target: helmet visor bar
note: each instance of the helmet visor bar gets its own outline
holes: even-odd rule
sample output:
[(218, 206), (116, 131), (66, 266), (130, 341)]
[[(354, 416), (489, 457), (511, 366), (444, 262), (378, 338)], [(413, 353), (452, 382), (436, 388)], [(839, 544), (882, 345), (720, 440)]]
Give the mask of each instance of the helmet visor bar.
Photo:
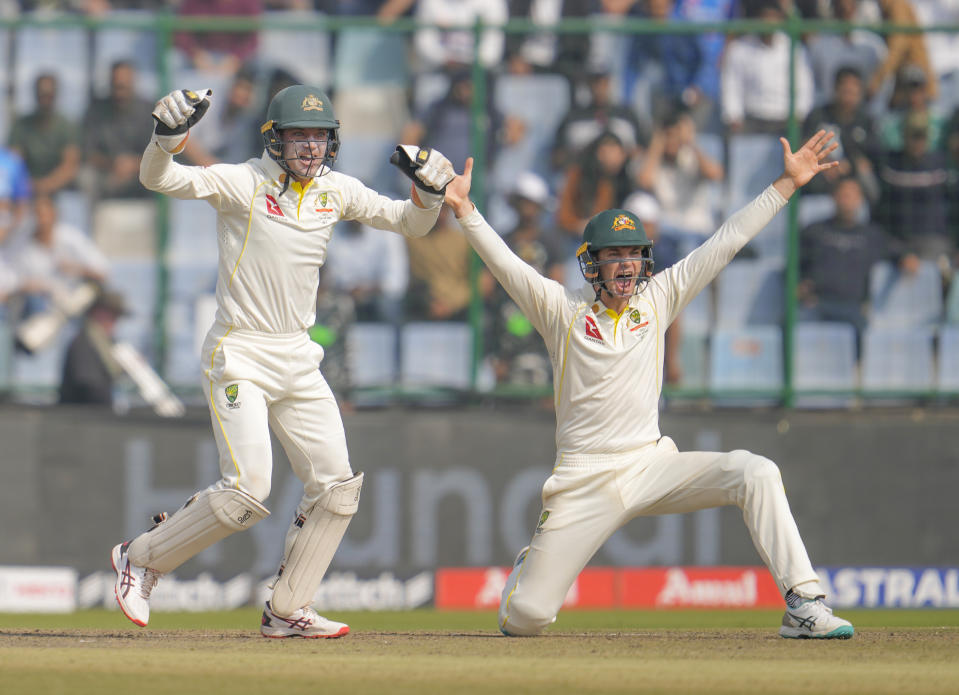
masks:
[[(594, 254), (582, 246), (577, 256), (584, 279), (598, 289), (602, 289), (612, 296), (628, 297), (639, 293), (645, 286), (652, 274), (654, 264), (651, 246), (643, 246), (639, 256), (626, 256), (602, 260), (598, 260)], [(614, 272), (604, 280), (602, 266), (622, 266), (618, 272)]]

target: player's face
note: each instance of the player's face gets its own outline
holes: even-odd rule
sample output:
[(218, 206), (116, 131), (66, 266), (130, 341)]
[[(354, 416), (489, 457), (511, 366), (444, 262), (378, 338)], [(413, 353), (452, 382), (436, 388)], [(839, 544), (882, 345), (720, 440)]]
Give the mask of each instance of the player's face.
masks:
[(322, 128), (292, 128), (281, 131), (283, 145), (283, 156), (289, 167), (297, 176), (305, 179), (315, 177), (318, 173), (326, 154), (329, 137), (329, 130)]
[(644, 272), (643, 246), (619, 246), (600, 249), (597, 254), (600, 277), (604, 291), (613, 297), (629, 297), (636, 293), (638, 283)]

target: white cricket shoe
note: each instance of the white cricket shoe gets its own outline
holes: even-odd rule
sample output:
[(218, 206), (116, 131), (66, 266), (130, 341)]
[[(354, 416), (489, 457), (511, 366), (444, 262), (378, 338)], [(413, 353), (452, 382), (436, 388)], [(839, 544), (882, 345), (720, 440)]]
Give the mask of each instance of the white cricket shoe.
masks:
[(854, 634), (854, 628), (850, 622), (834, 616), (832, 610), (824, 604), (821, 598), (803, 601), (797, 608), (787, 608), (783, 618), (779, 634), (785, 638), (850, 639)]
[(115, 594), (119, 607), (126, 617), (138, 626), (146, 626), (149, 619), (149, 597), (161, 574), (155, 570), (134, 565), (126, 554), (130, 541), (116, 545), (112, 551), (112, 566), (117, 575), (115, 586)]
[(310, 605), (298, 610), (289, 617), (281, 617), (272, 611), (269, 601), (267, 601), (261, 620), (261, 634), (266, 637), (275, 638), (301, 637), (306, 638), (337, 638), (348, 634), (350, 630), (346, 624), (329, 620), (319, 615)]

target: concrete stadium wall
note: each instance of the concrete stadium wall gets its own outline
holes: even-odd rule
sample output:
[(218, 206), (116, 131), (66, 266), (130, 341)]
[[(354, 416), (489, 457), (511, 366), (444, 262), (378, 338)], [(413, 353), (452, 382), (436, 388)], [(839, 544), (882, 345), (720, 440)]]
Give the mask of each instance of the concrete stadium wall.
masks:
[[(959, 411), (936, 411), (833, 413), (714, 410), (663, 414), (662, 429), (683, 449), (729, 450), (744, 447), (779, 463), (790, 502), (814, 565), (955, 565), (959, 560), (957, 493), (959, 489)], [(510, 407), (495, 409), (365, 411), (345, 416), (353, 467), (368, 474), (361, 505), (332, 568), (369, 576), (387, 570), (406, 575), (439, 566), (509, 565), (516, 551), (527, 543), (540, 511), (539, 493), (553, 463), (553, 414)], [(151, 513), (176, 510), (192, 493), (219, 477), (207, 412), (195, 411), (182, 420), (166, 421), (141, 412), (119, 417), (89, 409), (37, 409), (4, 407), (0, 413), (0, 565), (67, 565), (84, 574), (109, 568), (110, 547), (148, 527)], [(637, 519), (609, 540), (593, 560), (599, 565), (760, 565), (736, 507), (679, 516)], [(274, 572), (300, 491), (281, 449), (275, 445), (273, 490), (267, 504), (274, 514), (247, 533), (235, 535), (187, 563), (177, 574), (187, 578), (205, 571), (224, 579), (245, 571), (264, 577)]]

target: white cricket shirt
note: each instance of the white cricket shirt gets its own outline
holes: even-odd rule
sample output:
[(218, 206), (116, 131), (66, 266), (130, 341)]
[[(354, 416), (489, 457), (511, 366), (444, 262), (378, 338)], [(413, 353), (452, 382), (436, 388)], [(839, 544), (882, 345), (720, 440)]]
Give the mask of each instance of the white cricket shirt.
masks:
[[(290, 334), (304, 331), (314, 324), (319, 273), (335, 223), (342, 219), (354, 219), (368, 225), (414, 237), (426, 235), (434, 225), (443, 199), (437, 196), (435, 207), (420, 209), (411, 200), (397, 201), (377, 193), (352, 177), (332, 170), (304, 186), (294, 181), (282, 195), (284, 170), (266, 154), (241, 164), (217, 164), (207, 167), (185, 166), (173, 161), (173, 157), (151, 140), (141, 161), (140, 180), (146, 188), (180, 199), (203, 199), (217, 210), (218, 262), (216, 323), (226, 327), (271, 334)], [(365, 259), (355, 258), (344, 262), (362, 264)], [(196, 230), (199, 235), (213, 230)]]
[(543, 337), (552, 360), (557, 424), (556, 439), (557, 454), (612, 454), (630, 452), (659, 439), (658, 408), (662, 385), (665, 330), (681, 311), (779, 211), (787, 202), (771, 185), (763, 193), (725, 222), (709, 239), (682, 260), (651, 279), (639, 295), (633, 297), (619, 316), (595, 298), (593, 288), (584, 285), (581, 291), (569, 291), (556, 282), (542, 276), (509, 250), (505, 243), (476, 210), (460, 220), (468, 239), (489, 269)]

